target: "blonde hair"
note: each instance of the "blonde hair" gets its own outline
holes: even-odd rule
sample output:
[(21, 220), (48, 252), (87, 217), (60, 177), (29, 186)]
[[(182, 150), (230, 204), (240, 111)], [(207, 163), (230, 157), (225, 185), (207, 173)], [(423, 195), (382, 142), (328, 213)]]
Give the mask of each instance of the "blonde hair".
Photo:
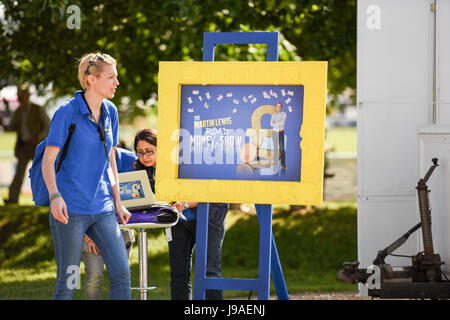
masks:
[(87, 76), (91, 74), (98, 77), (103, 70), (103, 66), (106, 64), (112, 65), (116, 65), (117, 61), (108, 54), (100, 53), (92, 53), (84, 55), (79, 61), (78, 72), (78, 79), (83, 89), (87, 91), (89, 83), (88, 84)]

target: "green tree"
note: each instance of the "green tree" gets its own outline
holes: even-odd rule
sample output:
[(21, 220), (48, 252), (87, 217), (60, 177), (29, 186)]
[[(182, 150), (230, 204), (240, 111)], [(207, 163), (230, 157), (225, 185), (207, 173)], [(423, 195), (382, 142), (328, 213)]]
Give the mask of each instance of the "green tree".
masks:
[[(76, 74), (77, 59), (87, 52), (106, 52), (117, 59), (120, 85), (115, 101), (120, 108), (121, 115), (130, 119), (147, 109), (156, 110), (158, 61), (202, 60), (203, 32), (276, 31), (280, 32), (280, 60), (327, 60), (329, 64), (328, 85), (329, 95), (334, 98), (347, 87), (356, 88), (356, 0), (299, 0), (295, 1), (255, 0), (244, 1), (238, 0), (163, 0), (147, 1), (129, 0), (91, 1), (85, 0), (3, 1), (4, 17), (0, 17), (0, 87), (25, 80), (32, 82), (41, 90), (51, 83), (56, 96), (70, 94), (79, 89)], [(265, 48), (261, 45), (243, 46), (217, 46), (215, 60), (265, 60)], [(75, 18), (73, 12), (67, 10), (71, 4), (80, 8), (79, 28), (70, 28)]]

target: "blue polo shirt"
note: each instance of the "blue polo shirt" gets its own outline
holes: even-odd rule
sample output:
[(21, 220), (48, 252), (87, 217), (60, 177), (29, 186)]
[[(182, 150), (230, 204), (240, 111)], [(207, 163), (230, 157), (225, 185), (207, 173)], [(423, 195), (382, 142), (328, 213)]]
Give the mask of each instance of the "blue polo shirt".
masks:
[[(76, 127), (60, 170), (56, 176), (57, 187), (67, 206), (69, 213), (84, 214), (95, 214), (114, 211), (114, 204), (111, 189), (111, 184), (107, 171), (109, 166), (105, 151), (104, 145), (100, 138), (96, 124), (90, 117), (89, 111), (79, 90), (73, 98), (65, 102), (55, 113), (52, 119), (46, 146), (56, 146), (62, 149), (66, 140), (70, 124), (75, 123)], [(105, 98), (101, 106), (104, 121), (99, 121), (100, 126), (105, 133), (108, 153), (110, 158), (112, 146), (118, 146), (118, 130), (119, 122), (117, 110), (114, 104)]]
[(116, 150), (116, 161), (117, 169), (119, 173), (133, 171), (135, 171), (134, 163), (138, 160), (138, 158), (135, 153), (123, 148), (117, 147)]

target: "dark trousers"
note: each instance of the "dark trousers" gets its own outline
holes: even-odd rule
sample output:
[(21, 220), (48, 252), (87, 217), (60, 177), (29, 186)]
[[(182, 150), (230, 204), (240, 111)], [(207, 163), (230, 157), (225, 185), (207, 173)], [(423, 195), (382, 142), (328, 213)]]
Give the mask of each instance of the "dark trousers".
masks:
[[(193, 250), (196, 242), (196, 221), (189, 221), (187, 222), (180, 222), (171, 228), (172, 239), (169, 243), (169, 255), (171, 271), (170, 273), (171, 279), (171, 296), (172, 300), (192, 300), (192, 288), (191, 279)], [(221, 263), (222, 257), (222, 249), (225, 232), (225, 219), (228, 209), (228, 204), (216, 204), (210, 203), (208, 227), (208, 239), (206, 277), (222, 278), (222, 267)], [(205, 297), (208, 300), (223, 300), (223, 290), (206, 290)]]
[[(274, 161), (275, 169), (278, 170), (279, 166), (279, 159), (281, 159), (281, 165), (284, 166), (285, 164), (285, 154), (284, 135), (284, 131), (274, 131), (273, 129), (272, 134), (272, 140), (274, 147)], [(278, 155), (278, 151), (279, 149), (279, 153)]]

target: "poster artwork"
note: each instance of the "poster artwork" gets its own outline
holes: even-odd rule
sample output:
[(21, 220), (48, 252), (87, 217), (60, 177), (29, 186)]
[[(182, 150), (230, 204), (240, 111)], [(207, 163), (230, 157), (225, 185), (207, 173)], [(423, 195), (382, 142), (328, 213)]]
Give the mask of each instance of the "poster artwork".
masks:
[(134, 181), (120, 182), (119, 187), (120, 196), (122, 201), (137, 199), (145, 198), (145, 195), (143, 191), (143, 188), (140, 181), (138, 180)]
[(301, 181), (301, 172), (302, 150), (300, 144), (302, 138), (300, 134), (303, 118), (304, 85), (181, 85), (180, 110), (180, 138), (178, 164), (178, 179), (262, 180), (267, 181)]

